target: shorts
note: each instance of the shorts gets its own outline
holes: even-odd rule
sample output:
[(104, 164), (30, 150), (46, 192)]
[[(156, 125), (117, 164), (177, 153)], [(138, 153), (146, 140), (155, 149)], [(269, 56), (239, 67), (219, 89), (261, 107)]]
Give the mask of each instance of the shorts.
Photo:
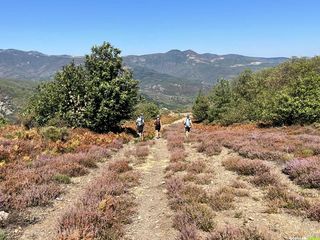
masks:
[(139, 133), (143, 133), (144, 127), (142, 126), (138, 126), (137, 129), (138, 134)]
[(185, 127), (185, 131), (188, 132), (190, 132), (191, 128), (189, 127)]
[(155, 126), (155, 130), (158, 131), (162, 130), (161, 129), (161, 126), (159, 125), (160, 126)]

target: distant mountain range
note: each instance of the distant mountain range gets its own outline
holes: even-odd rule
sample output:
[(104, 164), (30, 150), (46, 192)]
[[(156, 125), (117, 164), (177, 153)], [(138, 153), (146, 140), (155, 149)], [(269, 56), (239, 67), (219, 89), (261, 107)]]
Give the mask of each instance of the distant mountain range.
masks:
[[(150, 97), (166, 106), (183, 106), (191, 103), (196, 93), (201, 89), (207, 89), (215, 83), (220, 78), (224, 78), (229, 79), (234, 77), (246, 68), (250, 68), (254, 71), (278, 65), (288, 59), (283, 57), (271, 58), (249, 57), (235, 54), (219, 55), (207, 53), (203, 54), (199, 54), (191, 50), (182, 51), (178, 50), (172, 50), (165, 53), (159, 53), (143, 55), (139, 56), (135, 55), (125, 56), (123, 58), (125, 65), (133, 70), (134, 77), (139, 80), (142, 93)], [(0, 49), (0, 78), (4, 79), (27, 80), (35, 81), (52, 79), (55, 73), (65, 65), (69, 63), (73, 60), (78, 64), (83, 63), (83, 57), (75, 57), (67, 55), (48, 55), (34, 51), (22, 51), (14, 49)]]

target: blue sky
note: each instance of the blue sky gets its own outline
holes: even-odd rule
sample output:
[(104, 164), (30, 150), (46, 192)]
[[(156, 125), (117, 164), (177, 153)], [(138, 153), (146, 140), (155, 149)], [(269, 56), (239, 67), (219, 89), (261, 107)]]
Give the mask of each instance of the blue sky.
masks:
[(234, 53), (252, 56), (309, 56), (320, 55), (320, 1), (316, 0), (90, 0), (0, 0), (1, 11), (0, 18), (0, 49), (12, 48), (24, 50), (35, 50), (50, 54), (59, 54), (82, 55), (90, 52), (91, 45), (100, 44), (104, 41), (108, 41), (122, 50), (123, 55), (134, 54), (144, 54), (158, 52), (165, 52), (171, 49), (178, 49), (182, 50), (191, 49), (201, 53), (208, 52), (220, 54)]

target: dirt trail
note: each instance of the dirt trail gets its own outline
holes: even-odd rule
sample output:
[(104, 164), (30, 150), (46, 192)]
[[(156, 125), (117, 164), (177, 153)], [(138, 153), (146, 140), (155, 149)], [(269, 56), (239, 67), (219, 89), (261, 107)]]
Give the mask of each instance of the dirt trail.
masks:
[[(150, 147), (150, 154), (144, 163), (134, 167), (141, 172), (142, 177), (140, 186), (134, 189), (134, 193), (137, 197), (138, 209), (138, 215), (128, 227), (125, 239), (137, 239), (141, 240), (146, 239), (164, 239), (168, 240), (176, 238), (176, 231), (172, 228), (171, 211), (169, 207), (164, 185), (164, 170), (169, 161), (169, 154), (167, 150), (165, 139), (158, 139), (154, 145)], [(72, 178), (72, 184), (65, 186), (65, 193), (62, 197), (55, 200), (52, 207), (46, 208), (32, 208), (30, 211), (31, 216), (38, 218), (38, 222), (23, 229), (23, 233), (19, 240), (51, 240), (56, 239), (57, 225), (60, 217), (71, 207), (76, 203), (79, 197), (83, 195), (86, 188), (94, 179), (102, 174), (103, 168), (109, 161), (98, 163), (98, 168), (90, 170), (90, 174), (80, 177)], [(117, 152), (112, 158), (118, 159), (134, 146), (128, 143), (124, 148)], [(183, 121), (179, 120), (176, 123)]]
[(150, 153), (144, 164), (137, 165), (135, 168), (142, 174), (141, 184), (133, 191), (136, 197), (136, 201), (138, 205), (137, 216), (133, 219), (133, 223), (127, 227), (125, 239), (136, 240), (151, 240), (149, 239), (158, 240), (168, 240), (175, 239), (177, 233), (172, 227), (172, 213), (169, 207), (164, 184), (164, 171), (169, 162), (169, 153), (166, 146), (166, 141), (163, 139), (158, 139), (154, 145), (150, 147)]
[[(23, 235), (18, 239), (23, 240), (51, 240), (55, 239), (55, 235), (57, 232), (57, 224), (60, 217), (71, 207), (76, 203), (79, 197), (83, 195), (86, 188), (90, 182), (99, 176), (103, 173), (103, 167), (111, 160), (106, 160), (108, 161), (98, 163), (98, 168), (92, 169), (90, 171), (87, 175), (80, 177), (72, 178), (72, 184), (66, 186), (66, 193), (61, 196), (61, 197), (54, 201), (53, 206), (49, 208), (33, 208), (30, 213), (40, 219), (38, 223), (28, 226), (24, 231)], [(117, 159), (131, 146), (128, 145), (124, 145), (124, 148), (115, 153), (112, 158)]]

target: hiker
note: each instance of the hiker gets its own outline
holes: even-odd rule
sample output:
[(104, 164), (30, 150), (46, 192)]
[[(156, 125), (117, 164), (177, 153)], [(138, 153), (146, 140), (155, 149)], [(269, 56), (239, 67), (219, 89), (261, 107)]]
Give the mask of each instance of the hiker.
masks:
[(189, 137), (189, 133), (191, 129), (192, 125), (192, 122), (190, 118), (189, 113), (186, 117), (185, 122), (184, 120), (185, 134), (187, 138)]
[(155, 136), (158, 140), (160, 138), (160, 134), (161, 126), (162, 125), (161, 120), (159, 115), (158, 114), (154, 122), (155, 130)]
[(141, 141), (143, 141), (144, 135), (143, 137), (144, 127), (144, 118), (142, 112), (138, 117), (136, 121), (137, 132)]

